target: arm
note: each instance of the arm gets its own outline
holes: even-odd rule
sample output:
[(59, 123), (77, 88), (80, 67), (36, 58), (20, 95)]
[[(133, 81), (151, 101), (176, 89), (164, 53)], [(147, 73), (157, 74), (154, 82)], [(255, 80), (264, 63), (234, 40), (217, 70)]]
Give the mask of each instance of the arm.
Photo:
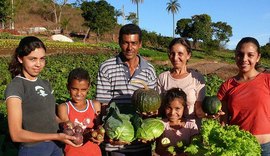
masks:
[(49, 134), (32, 132), (27, 130), (24, 130), (22, 127), (22, 103), (21, 99), (17, 98), (8, 98), (6, 102), (7, 106), (8, 118), (8, 122), (9, 130), (12, 141), (17, 142), (34, 142), (52, 140), (56, 140), (61, 141), (67, 144), (69, 144), (73, 146), (79, 146), (72, 143), (71, 140), (75, 140), (76, 138), (72, 136), (69, 136), (65, 134), (61, 133), (51, 133)]
[(229, 119), (228, 108), (227, 103), (225, 101), (221, 101), (222, 103), (222, 112), (223, 112), (225, 113), (221, 116), (220, 117), (220, 122), (223, 126), (224, 125), (229, 123)]
[(68, 112), (67, 107), (65, 103), (63, 103), (59, 105), (57, 109), (58, 111), (58, 116), (60, 120), (60, 122), (64, 122), (69, 121)]
[(93, 100), (93, 105), (96, 112), (96, 116), (95, 121), (97, 121), (93, 124), (95, 124), (95, 126), (101, 125), (102, 120), (101, 122), (102, 113), (101, 115), (102, 110), (102, 106), (100, 102), (96, 100)]
[(196, 101), (195, 104), (194, 108), (195, 106), (194, 110), (195, 108), (195, 113), (198, 118), (202, 118), (206, 116), (205, 113), (202, 108), (202, 101)]

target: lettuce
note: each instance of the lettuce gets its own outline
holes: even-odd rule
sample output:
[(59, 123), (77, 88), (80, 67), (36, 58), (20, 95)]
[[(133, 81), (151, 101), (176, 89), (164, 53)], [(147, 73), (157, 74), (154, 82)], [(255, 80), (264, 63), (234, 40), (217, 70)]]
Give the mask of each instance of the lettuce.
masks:
[(261, 151), (260, 145), (252, 134), (246, 131), (238, 129), (240, 127), (235, 125), (231, 125), (221, 126), (217, 120), (209, 119), (202, 119), (202, 125), (201, 134), (193, 138), (191, 144), (183, 150), (191, 155), (195, 155), (197, 156), (201, 155), (210, 156), (214, 155), (225, 156), (253, 156), (260, 155)]

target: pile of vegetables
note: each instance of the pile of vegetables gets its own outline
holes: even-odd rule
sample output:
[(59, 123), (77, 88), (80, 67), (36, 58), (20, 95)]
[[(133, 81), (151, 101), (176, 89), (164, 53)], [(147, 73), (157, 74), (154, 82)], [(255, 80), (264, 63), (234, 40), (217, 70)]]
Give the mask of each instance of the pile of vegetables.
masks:
[(137, 114), (121, 114), (118, 108), (115, 103), (111, 103), (109, 109), (108, 107), (108, 112), (107, 116), (103, 119), (104, 123), (104, 127), (106, 136), (109, 138), (110, 142), (119, 142), (122, 144), (129, 144), (134, 141), (137, 140), (143, 142), (151, 141), (159, 137), (163, 132), (165, 128), (164, 124), (163, 123), (160, 119), (155, 118), (151, 118), (143, 119)]
[(223, 156), (253, 156), (260, 155), (261, 151), (260, 145), (252, 134), (244, 130), (240, 130), (238, 126), (234, 125), (230, 125), (222, 126), (217, 120), (211, 119), (202, 119), (202, 125), (201, 134), (193, 138), (191, 143), (187, 148), (186, 146), (184, 151), (192, 155), (202, 156), (200, 155), (209, 156), (216, 155)]

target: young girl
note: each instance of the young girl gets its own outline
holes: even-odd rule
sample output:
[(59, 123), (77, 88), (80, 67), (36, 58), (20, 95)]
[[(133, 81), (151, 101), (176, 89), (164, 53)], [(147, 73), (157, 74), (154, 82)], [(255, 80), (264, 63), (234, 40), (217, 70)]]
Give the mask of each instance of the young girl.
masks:
[[(186, 110), (187, 108), (186, 102), (187, 100), (185, 92), (182, 89), (178, 88), (170, 88), (166, 93), (164, 97), (164, 105), (166, 118), (163, 119), (165, 126), (165, 130), (161, 137), (157, 139), (156, 144), (156, 153), (162, 156), (169, 156), (170, 154), (167, 150), (168, 145), (169, 146), (176, 146), (177, 142), (181, 141), (186, 145), (190, 143), (191, 139), (192, 136), (198, 133), (198, 128), (196, 124), (193, 121), (185, 120), (183, 116), (185, 108)], [(163, 142), (162, 144), (164, 138), (168, 138), (171, 142), (169, 144), (165, 146)]]
[[(67, 87), (70, 94), (71, 100), (59, 105), (58, 110), (58, 114), (60, 118), (63, 122), (69, 121), (74, 122), (78, 122), (83, 123), (85, 119), (90, 119), (88, 124), (88, 128), (93, 128), (94, 124), (99, 122), (93, 122), (99, 120), (99, 116), (101, 108), (101, 105), (99, 101), (86, 99), (87, 94), (90, 88), (90, 79), (89, 75), (87, 71), (81, 68), (76, 68), (69, 73)], [(65, 156), (101, 156), (101, 151), (99, 147), (100, 141), (95, 139), (91, 139), (91, 141), (87, 140), (88, 141), (82, 145), (84, 146), (74, 148), (74, 147), (67, 145), (65, 148)]]
[(55, 99), (52, 93), (52, 88), (48, 82), (39, 78), (38, 77), (45, 65), (45, 53), (46, 49), (45, 46), (41, 40), (33, 36), (29, 36), (22, 39), (16, 49), (9, 66), (9, 70), (11, 73), (13, 79), (6, 89), (5, 94), (8, 116), (8, 123), (11, 139), (15, 142), (19, 142), (21, 143), (18, 156), (62, 156), (62, 150), (53, 140), (61, 141), (70, 145), (77, 146), (70, 141), (77, 138), (61, 133), (57, 133), (58, 127), (57, 119), (59, 121), (55, 113)]

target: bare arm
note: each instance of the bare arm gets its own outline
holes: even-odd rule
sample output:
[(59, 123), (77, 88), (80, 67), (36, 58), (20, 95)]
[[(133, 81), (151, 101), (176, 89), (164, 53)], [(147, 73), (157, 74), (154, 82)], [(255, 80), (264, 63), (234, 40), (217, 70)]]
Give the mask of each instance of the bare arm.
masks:
[(65, 134), (61, 133), (38, 133), (29, 131), (22, 128), (22, 110), (21, 105), (22, 107), (22, 103), (21, 99), (17, 98), (8, 98), (6, 102), (7, 106), (8, 118), (8, 122), (9, 130), (12, 141), (17, 142), (35, 142), (52, 140), (56, 140), (61, 141), (67, 144), (69, 144), (73, 146), (78, 146), (71, 142), (71, 140), (75, 140), (76, 138), (72, 136), (69, 136)]
[(60, 122), (64, 122), (69, 121), (68, 113), (67, 106), (65, 103), (60, 104), (57, 108), (58, 112), (58, 116), (60, 120)]
[(222, 125), (228, 124), (229, 122), (229, 116), (227, 103), (225, 101), (221, 101), (222, 103), (222, 112), (223, 112), (225, 113), (221, 116), (220, 117), (220, 121)]
[(195, 106), (194, 110), (195, 108), (195, 113), (198, 118), (202, 118), (205, 117), (205, 113), (202, 108), (202, 101), (196, 101), (195, 104), (194, 108)]
[[(93, 100), (93, 105), (96, 112), (95, 126), (97, 126), (101, 124), (102, 124), (102, 115), (104, 114), (102, 114), (104, 110), (102, 110), (102, 105), (101, 104), (99, 101), (95, 100)], [(107, 109), (105, 108), (103, 108), (103, 109)]]

